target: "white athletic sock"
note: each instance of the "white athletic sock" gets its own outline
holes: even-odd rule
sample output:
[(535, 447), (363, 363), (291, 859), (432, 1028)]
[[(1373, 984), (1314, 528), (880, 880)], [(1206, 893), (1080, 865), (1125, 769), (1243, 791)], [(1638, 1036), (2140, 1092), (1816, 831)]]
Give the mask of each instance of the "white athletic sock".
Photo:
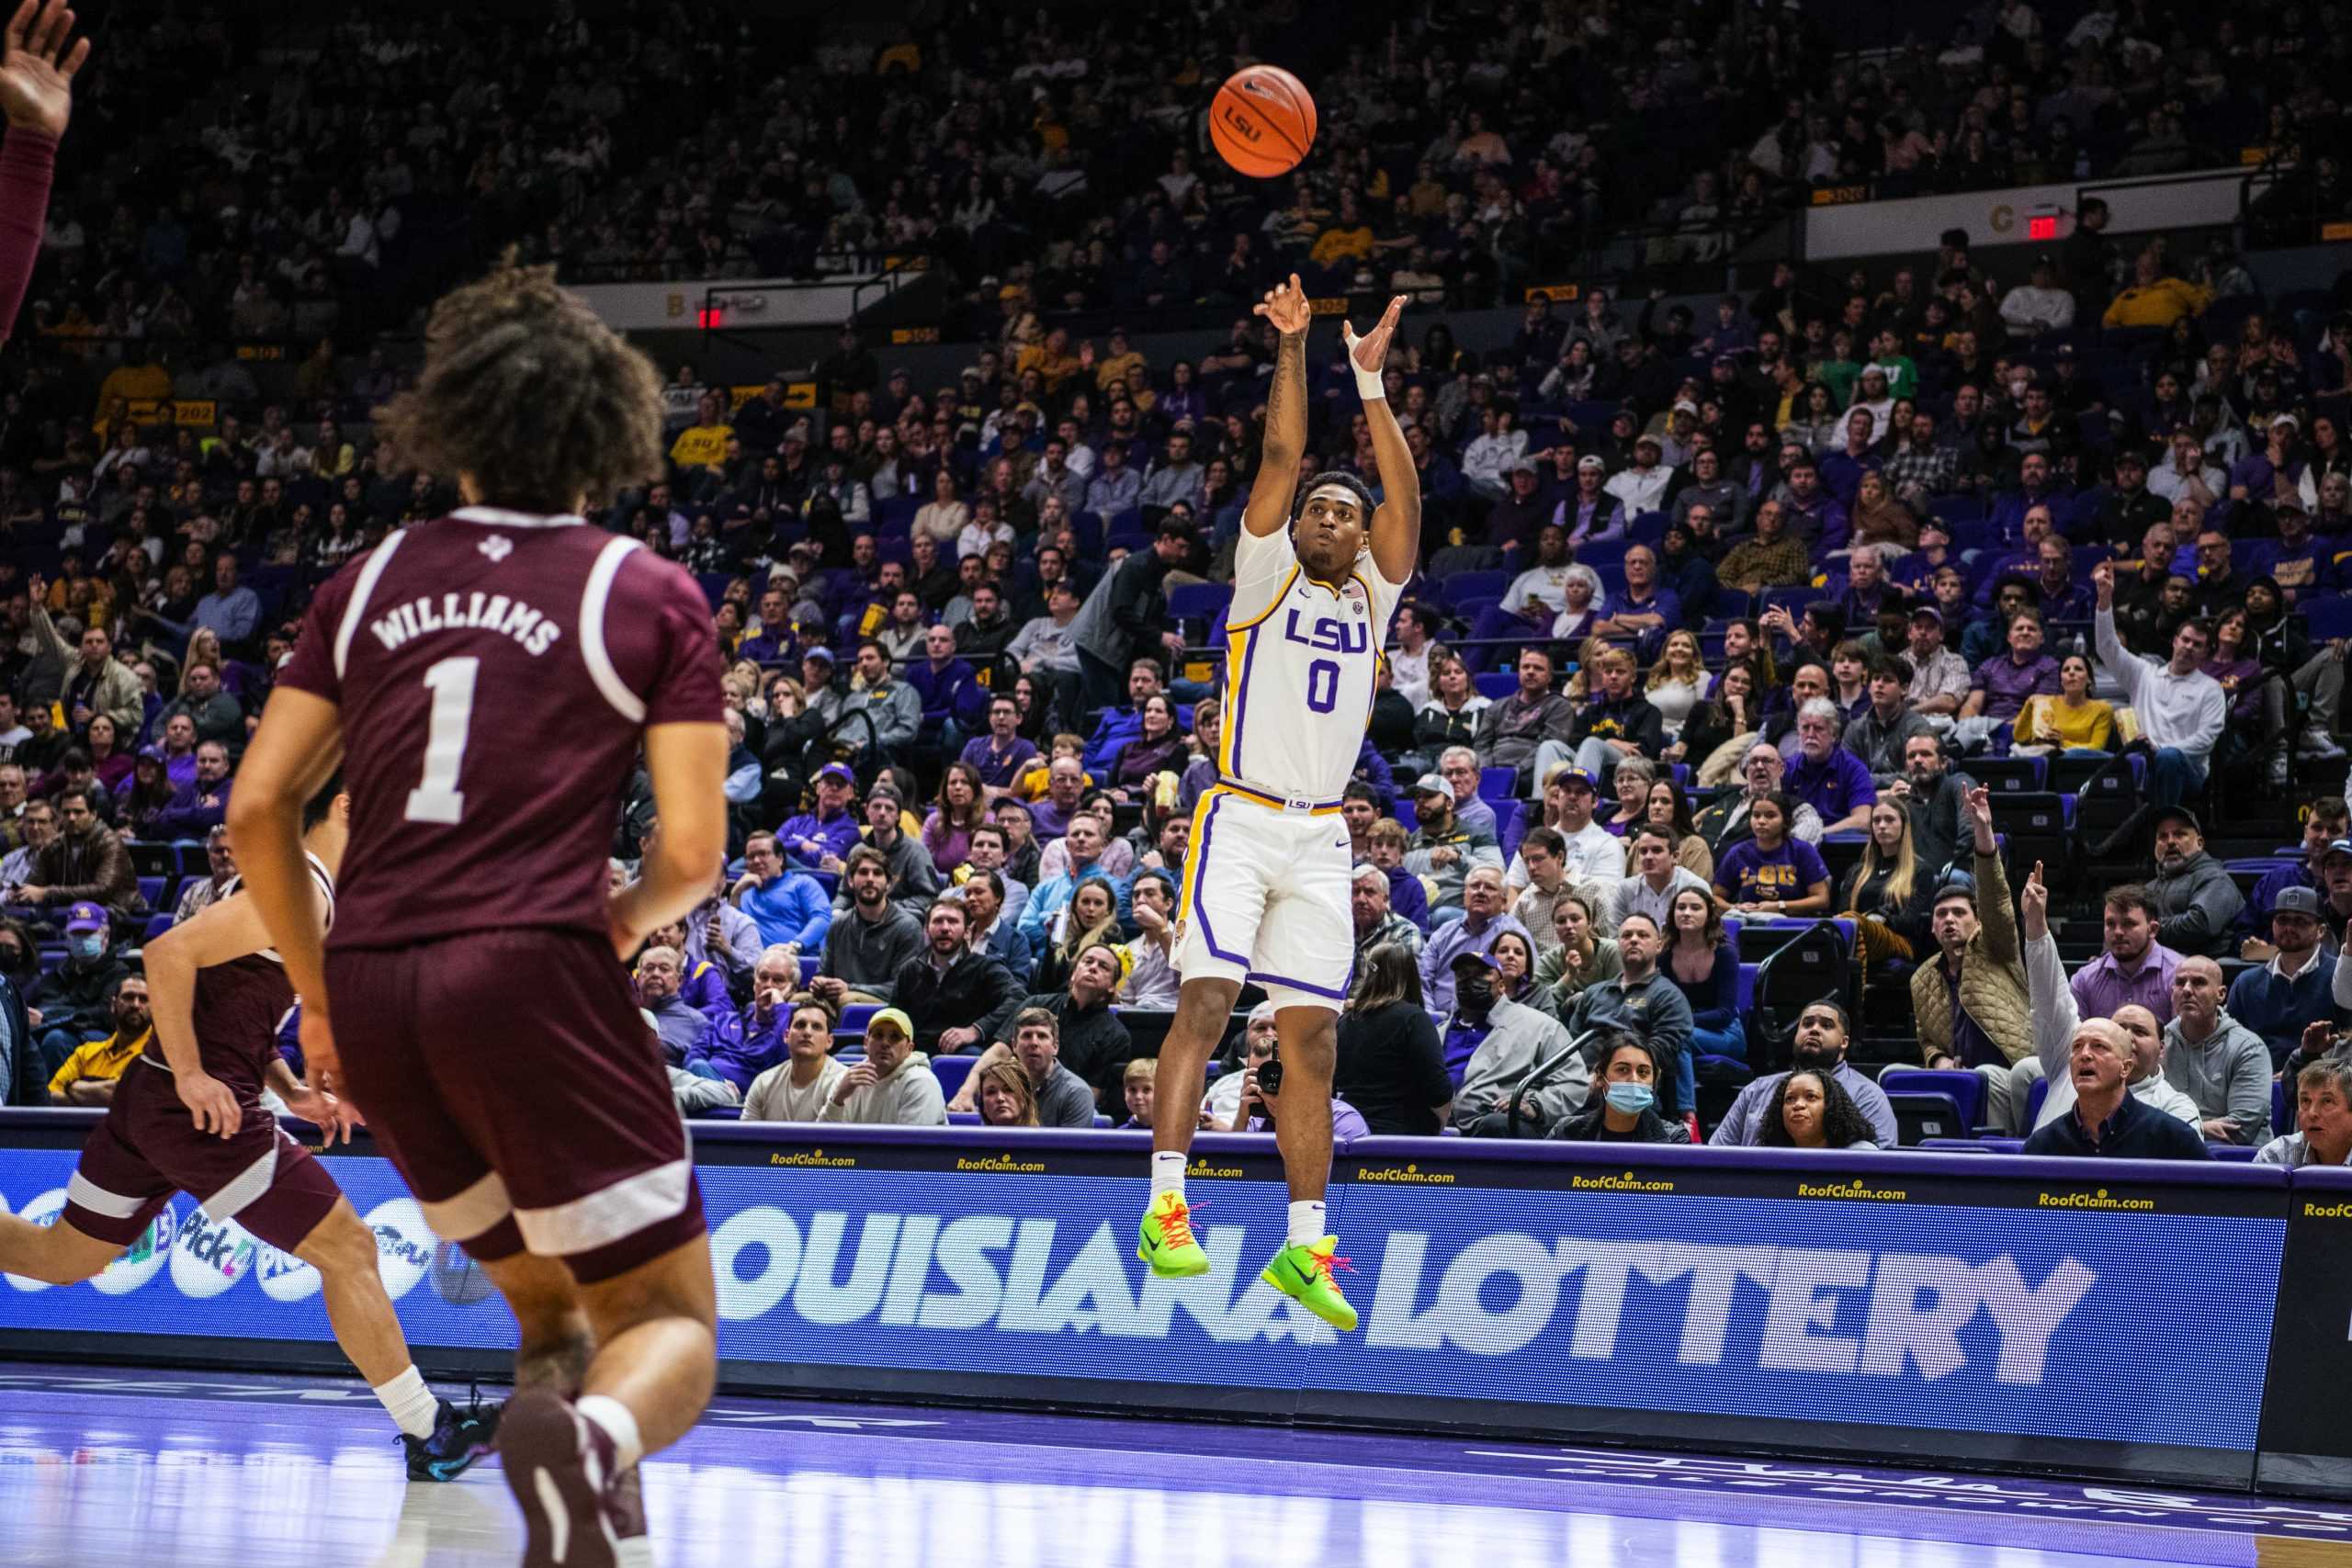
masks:
[(435, 1427), (439, 1401), (413, 1365), (393, 1379), (371, 1389), (403, 1434), (421, 1439), (430, 1438)]
[(1293, 1201), (1288, 1204), (1287, 1244), (1295, 1246), (1310, 1246), (1320, 1241), (1326, 1233), (1326, 1202), (1319, 1201)]
[(628, 1408), (616, 1399), (603, 1395), (586, 1395), (576, 1401), (575, 1408), (579, 1415), (602, 1429), (612, 1438), (616, 1449), (616, 1465), (623, 1472), (635, 1466), (642, 1457), (643, 1448), (638, 1423)]
[(1185, 1194), (1185, 1178), (1188, 1157), (1184, 1153), (1174, 1151), (1156, 1151), (1151, 1155), (1150, 1194), (1155, 1201), (1161, 1192), (1172, 1192), (1182, 1199)]

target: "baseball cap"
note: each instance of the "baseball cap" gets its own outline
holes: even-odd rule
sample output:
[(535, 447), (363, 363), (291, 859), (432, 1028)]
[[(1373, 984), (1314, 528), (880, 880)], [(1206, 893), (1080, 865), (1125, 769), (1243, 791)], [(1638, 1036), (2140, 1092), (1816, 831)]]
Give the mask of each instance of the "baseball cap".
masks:
[(2176, 804), (2161, 807), (2151, 819), (2151, 828), (2159, 828), (2167, 821), (2177, 819), (2186, 821), (2192, 830), (2202, 833), (2201, 822), (2194, 811), (2184, 805)]
[(854, 772), (846, 765), (839, 761), (827, 764), (820, 770), (816, 776), (819, 781), (831, 780), (854, 785), (855, 782)]
[(72, 905), (64, 927), (69, 935), (109, 929), (107, 915), (102, 907), (94, 902), (83, 901)]
[(1566, 765), (1554, 770), (1547, 777), (1547, 784), (1562, 783), (1580, 783), (1589, 789), (1597, 789), (1597, 783), (1589, 771), (1579, 766)]
[(2273, 908), (2273, 914), (2299, 914), (2317, 919), (2320, 909), (2319, 897), (2315, 889), (2303, 886), (2291, 886), (2281, 890), (2276, 897)]
[(869, 802), (878, 798), (885, 798), (895, 804), (902, 803), (903, 797), (897, 786), (884, 778), (876, 782), (868, 790), (866, 798)]
[(1499, 972), (1499, 964), (1490, 953), (1476, 951), (1464, 951), (1452, 960), (1451, 967), (1458, 969), (1465, 965), (1476, 965), (1491, 971)]
[(2352, 839), (2339, 839), (2332, 841), (2323, 854), (2323, 862), (2329, 858), (2340, 854), (2352, 858)]
[(914, 1031), (908, 1014), (901, 1010), (892, 1007), (881, 1009), (871, 1016), (866, 1026), (870, 1032), (876, 1025), (888, 1024), (895, 1026), (904, 1037), (911, 1041), (914, 1037)]
[[(825, 645), (816, 645), (804, 649), (801, 656), (804, 660), (812, 660), (831, 665), (836, 663), (836, 655)], [(846, 776), (848, 770), (836, 763), (824, 772), (838, 771)], [(821, 771), (819, 776), (824, 776)]]
[(1644, 445), (1663, 447), (1659, 437), (1645, 431), (1635, 438), (1634, 445), (1638, 446)]
[(1420, 775), (1416, 781), (1411, 793), (1416, 796), (1433, 794), (1452, 798), (1453, 793), (1451, 786), (1441, 774), (1431, 772)]
[(1931, 619), (1940, 626), (1944, 624), (1944, 616), (1939, 608), (1932, 604), (1922, 603), (1913, 607), (1909, 613), (1912, 619), (1927, 618)]
[(1589, 469), (1602, 470), (1606, 468), (1606, 461), (1597, 454), (1589, 454), (1579, 458), (1577, 466), (1579, 470)]

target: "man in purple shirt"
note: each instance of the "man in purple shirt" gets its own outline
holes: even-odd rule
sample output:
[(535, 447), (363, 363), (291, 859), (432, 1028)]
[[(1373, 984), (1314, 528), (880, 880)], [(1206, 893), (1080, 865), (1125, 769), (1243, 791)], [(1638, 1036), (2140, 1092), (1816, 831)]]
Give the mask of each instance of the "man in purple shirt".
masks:
[(977, 771), (991, 797), (1008, 788), (1038, 754), (1035, 745), (1018, 734), (1019, 712), (1017, 703), (1010, 694), (997, 694), (990, 699), (987, 712), (988, 732), (967, 742), (958, 759)]
[(1800, 456), (1788, 468), (1783, 509), (1789, 528), (1807, 544), (1816, 556), (1845, 547), (1851, 534), (1848, 511), (1824, 487), (1813, 458)]
[(2059, 662), (2042, 651), (2043, 626), (2038, 612), (2023, 608), (2010, 618), (2007, 629), (2008, 652), (1985, 660), (1975, 671), (1973, 688), (1960, 713), (1962, 720), (1983, 718), (1996, 725), (2013, 721), (2028, 696), (2060, 693)]
[(2277, 586), (2283, 603), (2291, 607), (2316, 595), (2325, 587), (2334, 569), (2335, 547), (2314, 539), (2312, 517), (2298, 500), (2279, 502), (2275, 511), (2279, 538), (2253, 546), (2249, 566), (2251, 579), (2270, 578)]
[(1624, 587), (1608, 595), (1602, 606), (1602, 618), (1594, 624), (1594, 632), (1606, 635), (1662, 636), (1664, 631), (1681, 624), (1680, 603), (1675, 592), (1658, 585), (1657, 554), (1646, 546), (1634, 545), (1623, 556)]
[(2024, 523), (2030, 512), (2038, 507), (2048, 509), (2055, 522), (2057, 513), (2067, 507), (2067, 498), (2052, 480), (2052, 466), (2045, 453), (2027, 453), (2019, 461), (2019, 489), (1996, 496), (1990, 515), (1999, 541), (2006, 545), (2024, 538)]
[(2135, 884), (2113, 887), (2106, 896), (2103, 920), (2105, 953), (2071, 976), (2068, 986), (2084, 1018), (2111, 1018), (2119, 1008), (2128, 1005), (2143, 1006), (2154, 1015), (2160, 1027), (2168, 1024), (2173, 1017), (2172, 979), (2183, 957), (2156, 941), (2156, 916), (2143, 889)]
[(818, 803), (815, 811), (790, 818), (775, 832), (778, 842), (791, 864), (839, 873), (849, 850), (860, 838), (860, 819), (850, 805), (855, 790), (855, 776), (844, 763), (831, 762), (820, 769), (813, 784)]
[(2064, 538), (2054, 535), (2042, 539), (2036, 547), (2039, 558), (2034, 570), (2041, 598), (2040, 608), (2045, 619), (2059, 621), (2088, 621), (2095, 611), (2095, 593), (2090, 584), (2074, 578), (2074, 550)]
[(988, 694), (970, 663), (957, 656), (953, 629), (938, 624), (925, 631), (925, 660), (909, 663), (904, 677), (922, 703), (923, 737), (951, 750), (960, 748), (964, 733), (979, 725)]
[(2047, 502), (2029, 507), (2021, 521), (2022, 540), (2018, 548), (1996, 558), (1991, 570), (1985, 573), (1973, 598), (1979, 609), (1994, 606), (1997, 591), (2005, 579), (2014, 576), (2032, 580), (2039, 579), (2042, 562), (2041, 545), (2046, 540), (2057, 536), (2054, 516)]
[(1866, 829), (1871, 810), (1879, 795), (1868, 766), (1838, 742), (1845, 720), (1836, 703), (1826, 696), (1807, 700), (1798, 710), (1797, 726), (1799, 754), (1783, 784), (1787, 793), (1800, 803), (1813, 806), (1825, 825), (1825, 833)]

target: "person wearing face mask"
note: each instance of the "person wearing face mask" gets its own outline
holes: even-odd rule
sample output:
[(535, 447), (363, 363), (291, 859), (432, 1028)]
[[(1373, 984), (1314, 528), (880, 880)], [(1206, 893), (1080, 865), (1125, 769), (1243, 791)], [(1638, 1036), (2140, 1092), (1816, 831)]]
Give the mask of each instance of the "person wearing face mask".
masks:
[(1665, 1114), (1679, 1116), (1690, 1110), (1695, 1100), (1695, 1080), (1690, 1052), (1693, 1027), (1690, 1003), (1672, 979), (1657, 969), (1664, 944), (1659, 922), (1637, 911), (1623, 917), (1617, 929), (1621, 974), (1613, 979), (1587, 987), (1562, 1012), (1562, 1021), (1573, 1037), (1597, 1028), (1622, 1031), (1647, 1042), (1668, 1068), (1668, 1074), (1656, 1088)]
[[(2085, 1014), (2065, 975), (2057, 942), (2048, 928), (2048, 892), (2041, 865), (2037, 863), (2019, 893), (2019, 929), (2032, 1021), (2034, 1053), (2013, 1066), (2008, 1100), (2019, 1134), (2030, 1134), (2065, 1116), (2075, 1105), (2076, 1089), (2069, 1066), (2075, 1034)], [(2124, 1033), (2131, 1053), (2126, 1077), (2132, 1096), (2193, 1127), (2200, 1121), (2196, 1103), (2167, 1081), (2162, 1069), (2165, 1046), (2161, 1021), (2147, 1007), (2127, 1002), (2113, 1009), (2112, 1020)], [(2048, 1082), (2041, 1111), (2027, 1127), (2024, 1113), (2036, 1081)]]
[(1660, 1077), (1657, 1054), (1646, 1042), (1628, 1032), (1604, 1035), (1593, 1054), (1596, 1065), (1592, 1088), (1600, 1092), (1589, 1095), (1585, 1108), (1553, 1129), (1550, 1138), (1567, 1141), (1688, 1145), (1690, 1136), (1685, 1122), (1667, 1120), (1656, 1108)]
[(112, 1001), (129, 968), (111, 948), (107, 912), (96, 903), (83, 901), (71, 906), (65, 922), (67, 955), (62, 964), (44, 975), (25, 998), (28, 1020), (44, 1064), (42, 1077), (52, 1077), (82, 1042), (104, 1033), (112, 1015)]
[[(1832, 1076), (1853, 1100), (1872, 1130), (1872, 1141), (1881, 1148), (1894, 1148), (1899, 1141), (1897, 1122), (1887, 1098), (1874, 1082), (1846, 1060), (1851, 1028), (1844, 1009), (1836, 1002), (1825, 1000), (1808, 1005), (1800, 1014), (1793, 1047), (1793, 1068)], [(1766, 1112), (1777, 1098), (1785, 1072), (1757, 1077), (1743, 1089), (1708, 1142), (1716, 1146), (1755, 1146), (1762, 1142)]]
[(1589, 1082), (1589, 1067), (1579, 1055), (1569, 1058), (1541, 1086), (1527, 1083), (1535, 1066), (1555, 1057), (1570, 1042), (1570, 1034), (1556, 1020), (1498, 995), (1494, 984), (1499, 968), (1490, 954), (1466, 952), (1453, 962), (1454, 1007), (1441, 1030), (1449, 1073), (1457, 1082), (1452, 1113), (1454, 1125), (1469, 1136), (1509, 1136), (1512, 1101), (1519, 1104), (1519, 1136), (1541, 1137), (1584, 1105)]

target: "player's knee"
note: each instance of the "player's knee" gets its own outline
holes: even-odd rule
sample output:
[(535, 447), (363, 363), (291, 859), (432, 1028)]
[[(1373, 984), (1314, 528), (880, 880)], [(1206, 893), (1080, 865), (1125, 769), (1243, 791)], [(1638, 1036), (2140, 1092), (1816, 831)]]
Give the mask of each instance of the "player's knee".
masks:
[(340, 1200), (297, 1249), (297, 1256), (329, 1279), (350, 1279), (378, 1269), (379, 1254), (377, 1239), (346, 1200)]

